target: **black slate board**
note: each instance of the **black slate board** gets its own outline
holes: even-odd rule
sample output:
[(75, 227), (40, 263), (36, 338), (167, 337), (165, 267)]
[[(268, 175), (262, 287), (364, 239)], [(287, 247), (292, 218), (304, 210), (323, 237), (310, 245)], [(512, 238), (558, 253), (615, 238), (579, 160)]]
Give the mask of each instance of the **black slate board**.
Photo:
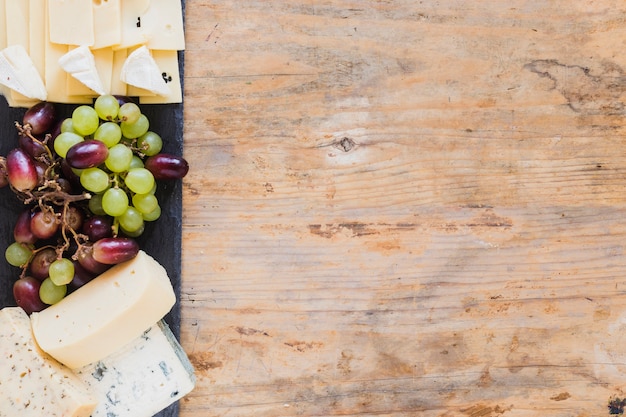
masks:
[[(165, 319), (178, 339), (180, 332), (180, 308), (182, 213), (182, 180), (159, 182), (156, 193), (162, 209), (161, 217), (156, 222), (147, 222), (145, 232), (138, 239), (141, 248), (164, 266), (172, 282), (177, 298), (177, 302)], [(13, 228), (18, 214), (23, 206), (8, 187), (0, 189), (0, 247), (2, 255), (0, 262), (0, 308), (16, 305), (12, 293), (12, 285), (19, 275), (19, 269), (11, 266), (4, 260), (4, 251), (9, 244), (13, 242)], [(183, 144), (183, 103), (179, 104), (155, 105), (139, 105), (150, 121), (150, 129), (161, 135), (164, 143), (163, 152), (182, 156)], [(17, 146), (17, 134), (14, 124), (15, 120), (21, 122), (25, 109), (9, 108), (4, 98), (0, 96), (0, 155), (6, 156), (9, 151)], [(155, 416), (160, 417), (175, 417), (179, 415), (177, 402)], [(57, 109), (61, 115), (69, 116), (76, 105), (64, 105), (58, 104)], [(181, 76), (183, 68), (183, 53), (179, 51), (179, 61)]]

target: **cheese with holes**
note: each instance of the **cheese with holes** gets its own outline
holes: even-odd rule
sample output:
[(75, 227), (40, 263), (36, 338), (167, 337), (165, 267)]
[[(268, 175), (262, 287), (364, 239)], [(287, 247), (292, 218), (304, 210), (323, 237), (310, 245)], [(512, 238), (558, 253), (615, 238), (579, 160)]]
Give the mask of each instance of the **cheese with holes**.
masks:
[(180, 103), (182, 102), (182, 90), (180, 73), (179, 68), (178, 51), (170, 50), (152, 50), (152, 56), (161, 71), (162, 77), (169, 87), (170, 93), (166, 95), (153, 95), (145, 94), (139, 96), (140, 104)]
[(100, 95), (106, 94), (106, 93), (99, 75), (94, 56), (88, 46), (80, 46), (70, 50), (65, 54), (59, 58), (59, 64), (61, 68), (92, 91)]
[(130, 53), (123, 65), (121, 71), (120, 79), (130, 85), (144, 89), (159, 95), (166, 96), (171, 93), (170, 89), (164, 78), (163, 73), (152, 56), (149, 49), (145, 46), (141, 46)]
[(98, 405), (91, 417), (151, 417), (192, 391), (195, 385), (194, 370), (185, 353), (165, 322), (160, 321), (120, 350), (105, 358), (76, 371), (76, 373), (95, 394), (98, 399)]
[(132, 1), (122, 1), (121, 6), (120, 29), (121, 27), (121, 39), (119, 44), (112, 47), (115, 49), (119, 49), (130, 48), (135, 46), (144, 44), (146, 40), (144, 34), (142, 23), (142, 15), (144, 15), (150, 6), (150, 0), (136, 0)]
[(169, 278), (164, 268), (155, 260), (141, 250), (134, 259), (115, 265), (105, 272), (57, 303), (40, 312), (30, 315), (35, 339), (43, 350), (68, 367), (75, 369), (100, 360), (116, 351), (137, 337), (165, 316), (171, 309), (175, 302), (175, 295)]
[(141, 23), (147, 47), (151, 49), (166, 50), (181, 50), (185, 49), (185, 44), (183, 24), (183, 14), (180, 0), (151, 0), (149, 7), (141, 17)]
[(24, 47), (20, 45), (14, 45), (7, 47), (0, 52), (0, 83), (26, 97), (41, 100), (46, 100), (47, 94), (45, 86), (38, 72)]
[(0, 310), (0, 417), (89, 417), (96, 406), (97, 401), (95, 396), (81, 378), (40, 350), (32, 336), (30, 320), (26, 313), (20, 307), (8, 307)]

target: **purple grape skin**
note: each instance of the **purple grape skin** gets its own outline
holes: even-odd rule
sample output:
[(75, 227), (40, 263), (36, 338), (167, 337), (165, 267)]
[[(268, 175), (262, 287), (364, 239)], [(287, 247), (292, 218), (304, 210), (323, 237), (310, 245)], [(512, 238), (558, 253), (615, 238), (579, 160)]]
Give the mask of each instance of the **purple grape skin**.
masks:
[(79, 169), (83, 169), (97, 166), (103, 163), (106, 159), (108, 155), (108, 148), (103, 142), (96, 140), (86, 140), (72, 146), (68, 151), (65, 158), (71, 167)]
[(81, 287), (95, 278), (98, 275), (90, 272), (81, 265), (77, 260), (72, 261), (74, 268), (74, 272), (75, 270), (74, 276), (72, 280), (68, 285), (70, 290), (73, 291)]
[(54, 236), (59, 229), (59, 222), (54, 213), (47, 211), (46, 212), (40, 211), (36, 211), (32, 216), (30, 222), (30, 229), (34, 235), (41, 239), (48, 239)]
[(42, 155), (47, 153), (45, 146), (40, 142), (34, 140), (30, 137), (26, 135), (20, 135), (18, 139), (18, 143), (19, 147), (28, 153), (31, 157), (35, 158)]
[(84, 221), (82, 228), (82, 233), (88, 236), (88, 237), (91, 242), (95, 242), (101, 239), (105, 238), (112, 237), (112, 219), (110, 216), (106, 216), (94, 215)]
[(23, 126), (30, 125), (32, 134), (39, 135), (49, 132), (52, 128), (57, 120), (56, 108), (51, 102), (40, 102), (29, 108), (25, 113), (23, 117)]
[(181, 179), (188, 173), (189, 167), (188, 163), (184, 158), (169, 154), (163, 153), (157, 154), (147, 158), (144, 163), (144, 167), (150, 171), (156, 180), (170, 180)]
[(8, 154), (6, 158), (7, 174), (9, 182), (17, 191), (25, 191), (30, 190), (36, 187), (38, 183), (38, 175), (34, 160), (23, 150), (20, 148), (13, 148)]
[(39, 251), (34, 255), (29, 265), (30, 274), (35, 278), (41, 281), (48, 277), (49, 265), (57, 259), (56, 251), (52, 248), (47, 248)]
[(13, 286), (13, 296), (18, 306), (20, 307), (29, 315), (34, 312), (38, 312), (43, 310), (48, 306), (41, 301), (39, 294), (40, 283), (37, 279), (27, 276), (16, 280)]
[(27, 209), (22, 211), (18, 216), (15, 223), (14, 228), (14, 240), (19, 243), (34, 244), (38, 239), (36, 235), (31, 231), (30, 224), (32, 215), (31, 211)]
[(130, 238), (111, 237), (98, 240), (93, 245), (93, 258), (98, 262), (110, 265), (116, 264), (127, 261), (134, 258), (139, 251), (139, 245), (134, 239)]
[(82, 245), (76, 253), (76, 257), (78, 261), (83, 268), (89, 272), (93, 274), (100, 274), (110, 268), (111, 265), (101, 263), (95, 260), (93, 256), (93, 244), (88, 243), (83, 245)]

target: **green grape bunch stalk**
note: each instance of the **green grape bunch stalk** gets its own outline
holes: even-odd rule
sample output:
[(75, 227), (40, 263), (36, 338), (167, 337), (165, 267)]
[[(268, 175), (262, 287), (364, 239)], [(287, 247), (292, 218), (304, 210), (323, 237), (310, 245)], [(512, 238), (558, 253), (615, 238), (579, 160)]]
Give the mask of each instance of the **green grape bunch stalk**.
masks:
[(148, 118), (130, 98), (102, 94), (92, 105), (81, 105), (73, 109), (70, 117), (59, 120), (54, 104), (47, 102), (38, 103), (25, 112), (22, 123), (14, 123), (18, 133), (18, 145), (5, 156), (0, 156), (0, 187), (8, 187), (25, 206), (16, 220), (13, 232), (14, 241), (5, 249), (5, 258), (10, 265), (22, 269), (18, 279), (14, 282), (13, 293), (16, 303), (28, 313), (40, 311), (64, 298), (68, 293), (80, 287), (113, 265), (134, 258), (140, 249), (135, 239), (143, 233), (146, 222), (153, 222), (161, 216), (161, 207), (155, 194), (158, 181), (183, 179), (190, 167), (184, 158), (162, 152), (163, 141), (158, 133), (151, 131)]

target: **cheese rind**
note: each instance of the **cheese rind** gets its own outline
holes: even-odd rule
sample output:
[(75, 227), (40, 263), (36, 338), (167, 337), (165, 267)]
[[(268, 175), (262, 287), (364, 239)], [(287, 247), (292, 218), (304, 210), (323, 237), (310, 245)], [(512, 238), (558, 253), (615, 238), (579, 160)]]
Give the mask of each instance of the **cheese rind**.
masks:
[(194, 370), (185, 353), (165, 322), (160, 321), (130, 343), (106, 358), (80, 369), (75, 372), (95, 394), (98, 399), (98, 405), (91, 417), (151, 417), (192, 391), (195, 385)]
[(96, 406), (96, 399), (79, 377), (39, 349), (32, 336), (30, 321), (26, 313), (20, 307), (6, 307), (0, 311), (0, 417), (7, 417), (89, 417)]
[(42, 349), (60, 362), (73, 369), (95, 362), (111, 354), (134, 339), (165, 316), (175, 303), (175, 295), (166, 271), (158, 262), (141, 250), (134, 259), (114, 266), (62, 300), (40, 312), (31, 314), (31, 321), (35, 338)]

